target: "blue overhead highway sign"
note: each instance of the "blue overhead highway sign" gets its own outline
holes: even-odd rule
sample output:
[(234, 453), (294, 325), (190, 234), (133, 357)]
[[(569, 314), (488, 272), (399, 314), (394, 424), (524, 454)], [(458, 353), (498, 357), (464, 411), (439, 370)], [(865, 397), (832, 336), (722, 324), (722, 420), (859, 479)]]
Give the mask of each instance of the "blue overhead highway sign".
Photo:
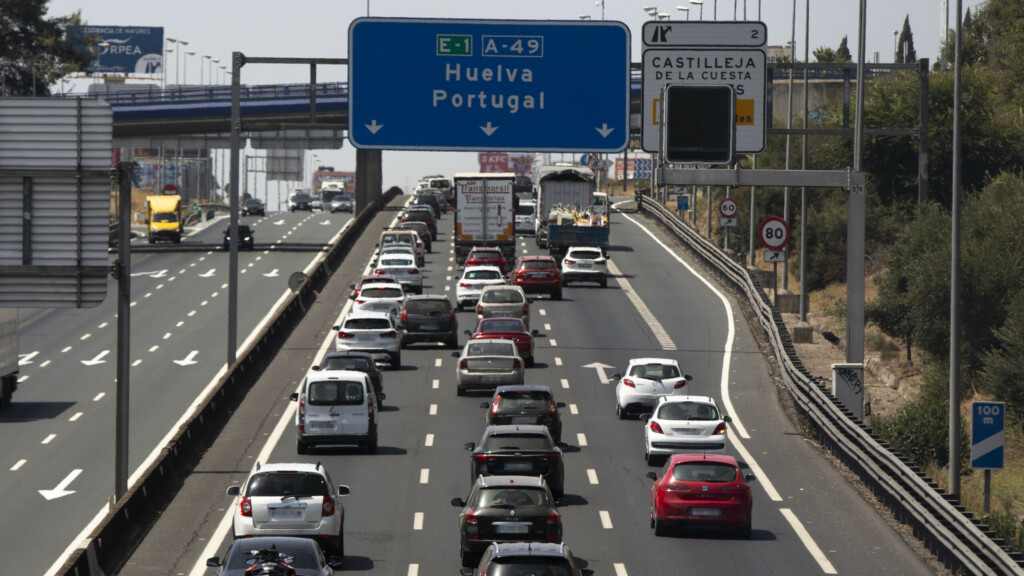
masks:
[(364, 149), (396, 149), (489, 151), (618, 152), (625, 148), (629, 139), (630, 85), (630, 32), (622, 22), (602, 22), (359, 18), (351, 24), (349, 32), (349, 139), (354, 147)]
[(971, 467), (975, 469), (1004, 469), (1005, 435), (1005, 404), (1000, 402), (972, 402)]

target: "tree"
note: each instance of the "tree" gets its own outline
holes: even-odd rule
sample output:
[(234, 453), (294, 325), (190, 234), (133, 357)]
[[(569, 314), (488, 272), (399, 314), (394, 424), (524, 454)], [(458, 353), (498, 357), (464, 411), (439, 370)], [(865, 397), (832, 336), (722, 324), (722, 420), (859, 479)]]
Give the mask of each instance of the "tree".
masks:
[(847, 44), (847, 37), (844, 35), (837, 49), (833, 49), (829, 47), (819, 47), (812, 52), (816, 61), (820, 63), (841, 63), (852, 62), (852, 57)]
[(844, 35), (836, 51), (836, 62), (845, 63), (853, 62), (852, 55), (848, 47), (848, 38)]
[(897, 63), (912, 63), (917, 61), (917, 56), (913, 40), (913, 36), (909, 22), (909, 15), (907, 15), (901, 32), (898, 39), (898, 43), (894, 60)]
[(52, 84), (68, 73), (81, 70), (93, 59), (90, 53), (74, 48), (68, 38), (67, 27), (81, 24), (80, 11), (65, 17), (45, 18), (49, 0), (0, 0), (0, 95), (9, 96), (48, 95)]

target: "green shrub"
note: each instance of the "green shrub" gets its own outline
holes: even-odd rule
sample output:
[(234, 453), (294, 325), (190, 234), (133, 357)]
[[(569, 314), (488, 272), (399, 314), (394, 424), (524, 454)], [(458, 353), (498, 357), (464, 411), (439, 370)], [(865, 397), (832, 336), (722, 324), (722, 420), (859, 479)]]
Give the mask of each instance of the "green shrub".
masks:
[[(892, 449), (900, 453), (919, 466), (924, 466), (933, 463), (941, 467), (948, 464), (948, 404), (939, 398), (925, 396), (903, 406), (893, 416), (883, 419), (875, 418), (875, 428), (879, 435), (891, 445)], [(961, 423), (961, 473), (969, 473), (969, 454), (970, 450), (965, 426)]]
[[(982, 522), (988, 526), (995, 534), (996, 538), (1000, 538), (1004, 540), (1004, 547), (1009, 550), (1020, 552), (1024, 552), (1024, 520), (1024, 516), (1019, 517), (1007, 512), (994, 511), (982, 516)], [(1011, 506), (1007, 503), (1004, 507), (1008, 508)]]

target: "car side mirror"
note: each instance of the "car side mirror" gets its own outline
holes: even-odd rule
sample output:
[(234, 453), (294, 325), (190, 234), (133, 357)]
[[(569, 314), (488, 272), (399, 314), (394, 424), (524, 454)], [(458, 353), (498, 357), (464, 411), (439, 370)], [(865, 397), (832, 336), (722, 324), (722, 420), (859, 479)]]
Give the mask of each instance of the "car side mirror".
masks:
[(653, 472), (647, 472), (646, 477), (653, 480), (657, 480), (658, 478), (657, 473)]
[(470, 442), (463, 445), (463, 449), (467, 451), (473, 451), (475, 448), (475, 444), (474, 442)]
[(723, 417), (723, 421), (727, 423), (731, 423), (732, 422), (732, 418), (729, 416), (727, 415)]
[(567, 499), (565, 498), (558, 498), (555, 502), (555, 506), (558, 507), (563, 507), (568, 505), (569, 503)]
[(556, 404), (556, 408), (564, 408), (566, 407), (566, 403), (564, 402), (557, 402)]
[(639, 420), (643, 421), (647, 421), (651, 419), (652, 414), (648, 413), (643, 413), (639, 415)]
[(479, 407), (485, 409), (489, 407), (489, 403), (487, 402), (481, 402)]
[(337, 488), (337, 495), (340, 496), (347, 496), (351, 494), (349, 486), (345, 485), (339, 485)]
[(744, 479), (749, 482), (749, 481), (753, 481), (756, 480), (756, 476), (753, 474), (748, 474), (744, 476)]
[(693, 378), (692, 376), (688, 374), (684, 374), (683, 378), (689, 383), (689, 382), (693, 380)]
[(355, 290), (356, 286), (355, 284), (350, 284), (349, 287), (351, 290)]
[(460, 357), (460, 353), (456, 351), (451, 353), (451, 357), (455, 358), (459, 358)]
[(206, 565), (208, 567), (218, 567), (221, 565), (220, 558), (218, 557), (212, 557), (208, 559), (207, 558)]
[(621, 373), (614, 373), (610, 379), (611, 380), (618, 380), (622, 378), (622, 377)]
[(348, 296), (348, 299), (353, 300), (356, 298), (355, 294), (350, 293)]
[(472, 335), (471, 331), (467, 329), (466, 331), (465, 329), (463, 333), (468, 336), (470, 336)]
[(289, 399), (292, 401), (297, 401), (299, 396), (299, 394), (297, 393), (292, 393), (289, 395)]
[(331, 329), (335, 331), (338, 331), (340, 328), (340, 326), (338, 325), (333, 325)]
[(240, 486), (234, 485), (236, 486), (232, 486), (228, 487), (226, 491), (227, 495), (232, 496), (238, 496), (240, 493)]
[(340, 556), (335, 556), (333, 555), (329, 557), (328, 562), (332, 569), (337, 570), (341, 570), (344, 566), (344, 558)]
[(451, 505), (454, 507), (465, 507), (466, 504), (464, 500), (461, 498), (456, 497), (451, 500)]
[(531, 334), (536, 337), (537, 336), (539, 336), (539, 330), (535, 329), (533, 329), (532, 331), (531, 329)]

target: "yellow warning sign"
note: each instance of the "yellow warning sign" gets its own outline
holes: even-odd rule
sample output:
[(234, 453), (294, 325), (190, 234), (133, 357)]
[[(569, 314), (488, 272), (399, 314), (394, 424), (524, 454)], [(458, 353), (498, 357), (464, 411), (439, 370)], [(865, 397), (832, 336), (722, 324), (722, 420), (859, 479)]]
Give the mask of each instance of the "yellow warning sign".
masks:
[(735, 105), (736, 109), (736, 125), (753, 126), (754, 124), (754, 117), (755, 103), (754, 99), (736, 99)]

